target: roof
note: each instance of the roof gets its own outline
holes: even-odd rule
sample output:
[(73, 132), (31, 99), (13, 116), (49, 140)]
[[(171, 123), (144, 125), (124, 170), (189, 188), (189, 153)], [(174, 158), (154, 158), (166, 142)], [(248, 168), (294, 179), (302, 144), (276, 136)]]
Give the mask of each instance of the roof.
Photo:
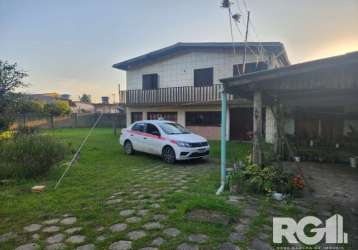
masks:
[[(184, 43), (180, 42), (173, 45), (136, 57), (112, 65), (115, 69), (128, 70), (133, 69), (143, 65), (151, 63), (173, 55), (177, 53), (181, 53), (185, 52), (205, 50), (228, 50), (233, 48), (233, 43), (229, 42), (214, 42), (192, 43)], [(248, 42), (246, 46), (251, 48), (252, 50), (257, 51), (262, 46), (270, 53), (275, 54), (281, 60), (284, 65), (289, 65), (290, 63), (288, 59), (286, 51), (283, 44), (279, 42)], [(245, 47), (245, 43), (234, 43), (234, 47), (237, 49), (244, 49)]]
[[(344, 77), (343, 81), (347, 81), (346, 86), (354, 86), (358, 87), (358, 83), (350, 79), (354, 79), (356, 70), (355, 70), (358, 65), (358, 51), (342, 55), (301, 63), (279, 68), (268, 70), (260, 71), (235, 77), (225, 78), (220, 80), (224, 85), (225, 90), (229, 93), (232, 93), (234, 88), (237, 94), (251, 92), (256, 89), (270, 88), (271, 85), (278, 85), (279, 83), (281, 89), (285, 88), (286, 89), (291, 87), (289, 85), (295, 85), (295, 88), (302, 88), (310, 83), (311, 88), (316, 82), (316, 85), (321, 84), (319, 87), (329, 88), (327, 80), (321, 83), (311, 76), (315, 73), (322, 79), (329, 77), (333, 80), (333, 78)], [(302, 80), (302, 76), (307, 76), (311, 81), (306, 81)]]

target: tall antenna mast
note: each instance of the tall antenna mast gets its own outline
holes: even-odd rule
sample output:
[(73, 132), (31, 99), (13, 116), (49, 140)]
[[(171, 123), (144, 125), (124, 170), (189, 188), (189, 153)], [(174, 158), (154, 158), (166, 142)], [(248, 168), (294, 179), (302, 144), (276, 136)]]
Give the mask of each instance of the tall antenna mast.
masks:
[(249, 28), (250, 15), (250, 11), (248, 11), (247, 16), (246, 30), (245, 39), (244, 50), (243, 65), (243, 72), (241, 73), (245, 74), (246, 59), (247, 47), (248, 34)]

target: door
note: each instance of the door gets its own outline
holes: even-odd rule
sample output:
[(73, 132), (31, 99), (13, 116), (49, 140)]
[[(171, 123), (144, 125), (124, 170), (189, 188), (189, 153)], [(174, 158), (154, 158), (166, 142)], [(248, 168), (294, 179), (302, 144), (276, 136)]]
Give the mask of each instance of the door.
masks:
[(146, 135), (144, 139), (145, 141), (144, 143), (146, 148), (146, 152), (153, 154), (159, 155), (161, 154), (162, 142), (161, 135), (159, 130), (154, 124), (148, 123), (146, 125)]
[(134, 124), (131, 130), (130, 132), (129, 130), (129, 138), (131, 141), (133, 145), (134, 150), (142, 152), (147, 152), (145, 151), (146, 149), (144, 143), (145, 128), (145, 124), (143, 123), (137, 123), (135, 124)]

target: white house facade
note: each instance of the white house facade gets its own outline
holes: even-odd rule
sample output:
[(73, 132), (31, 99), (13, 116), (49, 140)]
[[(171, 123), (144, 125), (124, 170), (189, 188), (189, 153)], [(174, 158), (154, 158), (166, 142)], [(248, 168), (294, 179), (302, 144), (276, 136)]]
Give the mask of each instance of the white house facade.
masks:
[[(220, 79), (254, 72), (260, 70), (270, 69), (284, 66), (289, 64), (284, 47), (281, 43), (271, 42), (269, 43), (246, 43), (246, 49), (245, 73), (243, 69), (243, 57), (245, 49), (245, 43), (234, 43), (235, 54), (232, 43), (180, 43), (122, 62), (113, 65), (114, 68), (126, 71), (127, 79), (125, 89), (120, 92), (120, 102), (126, 106), (127, 126), (135, 121), (143, 119), (157, 119), (161, 117), (178, 122), (197, 133), (210, 139), (220, 139), (220, 96), (221, 86)], [(229, 139), (250, 140), (252, 127), (252, 106), (249, 102), (229, 96), (227, 134)], [(269, 114), (266, 119), (271, 119)]]

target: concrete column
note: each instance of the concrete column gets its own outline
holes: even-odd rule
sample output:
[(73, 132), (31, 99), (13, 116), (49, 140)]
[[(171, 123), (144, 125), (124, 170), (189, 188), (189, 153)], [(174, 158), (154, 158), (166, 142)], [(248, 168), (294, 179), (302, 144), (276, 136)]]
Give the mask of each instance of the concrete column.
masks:
[(186, 126), (185, 117), (185, 111), (179, 110), (177, 113), (177, 122), (183, 126), (185, 127)]
[(148, 118), (148, 112), (146, 111), (144, 111), (142, 112), (143, 116), (143, 120), (147, 120)]
[(126, 127), (128, 128), (131, 124), (131, 109), (128, 107), (125, 108), (126, 112)]
[(254, 94), (254, 104), (253, 113), (254, 111), (253, 118), (254, 118), (253, 125), (254, 134), (253, 143), (253, 163), (258, 165), (261, 166), (263, 162), (263, 154), (261, 146), (261, 143), (263, 143), (262, 138), (262, 95), (260, 91), (256, 91)]

